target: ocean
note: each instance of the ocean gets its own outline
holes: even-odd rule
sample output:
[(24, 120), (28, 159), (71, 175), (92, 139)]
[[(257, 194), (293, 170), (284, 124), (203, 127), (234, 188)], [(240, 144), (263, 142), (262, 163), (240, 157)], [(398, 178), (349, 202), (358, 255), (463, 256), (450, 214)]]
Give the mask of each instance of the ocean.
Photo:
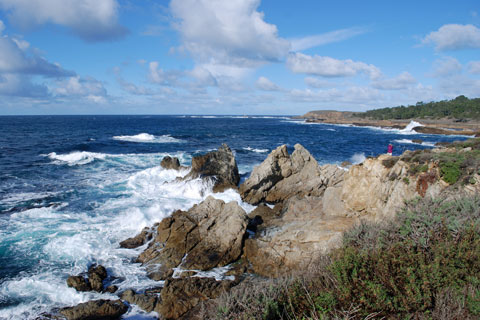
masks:
[[(212, 194), (211, 186), (198, 179), (180, 183), (175, 179), (186, 174), (187, 170), (180, 171), (166, 170), (160, 167), (160, 162), (165, 155), (178, 157), (183, 165), (189, 165), (193, 156), (217, 149), (224, 142), (235, 152), (242, 180), (247, 177), (254, 166), (260, 164), (278, 145), (287, 144), (290, 153), (297, 142), (309, 150), (320, 164), (349, 162), (360, 163), (367, 157), (385, 153), (390, 142), (394, 147), (394, 155), (399, 155), (405, 150), (432, 148), (436, 142), (460, 140), (467, 137), (415, 134), (410, 127), (403, 130), (319, 124), (312, 124), (282, 116), (5, 116), (0, 118), (0, 319), (31, 319), (54, 308), (69, 306), (93, 299), (117, 297), (113, 294), (80, 293), (66, 286), (66, 277), (83, 272), (93, 263), (103, 264), (114, 277), (112, 281), (121, 291), (130, 288), (140, 291), (160, 284), (147, 278), (144, 269), (138, 264), (132, 262), (142, 249), (121, 249), (119, 242), (138, 233), (141, 229), (163, 219), (179, 208), (185, 210)], [(252, 206), (241, 202), (240, 196), (233, 189), (213, 196), (228, 201), (238, 201), (247, 212), (253, 210)], [(153, 318), (134, 307), (125, 315), (124, 319), (149, 319)], [(218, 269), (205, 275), (220, 278), (224, 269)]]

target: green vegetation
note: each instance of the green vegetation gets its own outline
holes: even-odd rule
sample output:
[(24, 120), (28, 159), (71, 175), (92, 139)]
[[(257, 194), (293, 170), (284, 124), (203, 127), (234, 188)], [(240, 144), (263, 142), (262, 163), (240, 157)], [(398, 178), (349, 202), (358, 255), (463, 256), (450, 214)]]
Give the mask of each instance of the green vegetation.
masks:
[[(464, 141), (455, 142), (446, 146), (449, 148), (442, 152), (433, 152), (429, 149), (412, 151), (405, 152), (399, 159), (411, 164), (409, 174), (414, 175), (424, 173), (428, 171), (428, 163), (435, 163), (438, 168), (440, 176), (444, 181), (451, 185), (461, 181), (462, 184), (475, 183), (474, 174), (480, 174), (480, 138), (475, 138)], [(382, 163), (388, 168), (392, 163)]]
[(363, 319), (370, 318), (407, 319), (479, 319), (480, 312), (480, 198), (460, 198), (455, 200), (436, 200), (418, 199), (407, 204), (404, 210), (398, 213), (395, 220), (381, 225), (364, 223), (345, 234), (343, 246), (318, 262), (318, 270), (290, 278), (250, 281), (241, 285), (217, 300), (217, 318), (222, 319)]
[(436, 102), (431, 102), (427, 103), (419, 102), (415, 105), (405, 106), (400, 106), (392, 108), (384, 108), (372, 110), (362, 113), (355, 114), (356, 116), (364, 118), (369, 118), (377, 120), (404, 119), (423, 118), (428, 118), (437, 119), (442, 118), (465, 119), (480, 119), (480, 98), (470, 99), (462, 95), (452, 100), (447, 100)]

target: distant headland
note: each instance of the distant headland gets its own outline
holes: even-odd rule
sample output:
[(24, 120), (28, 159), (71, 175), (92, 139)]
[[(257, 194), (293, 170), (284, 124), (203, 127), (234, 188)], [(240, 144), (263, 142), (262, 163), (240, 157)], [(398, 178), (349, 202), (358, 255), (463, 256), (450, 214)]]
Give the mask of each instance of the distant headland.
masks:
[(386, 108), (371, 110), (364, 112), (346, 112), (331, 110), (325, 110), (311, 111), (298, 118), (314, 123), (348, 124), (359, 126), (373, 126), (377, 127), (403, 129), (412, 121), (418, 122), (420, 125), (413, 128), (417, 133), (434, 134), (463, 135), (480, 136), (480, 98), (470, 99), (464, 96), (459, 96), (454, 99), (427, 103), (419, 102), (415, 105)]

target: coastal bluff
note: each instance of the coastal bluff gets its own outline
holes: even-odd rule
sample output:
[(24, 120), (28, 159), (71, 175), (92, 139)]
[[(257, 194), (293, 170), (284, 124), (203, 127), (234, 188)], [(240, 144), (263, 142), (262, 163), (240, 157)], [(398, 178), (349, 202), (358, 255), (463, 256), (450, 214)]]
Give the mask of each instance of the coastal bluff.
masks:
[(471, 119), (437, 118), (439, 119), (427, 118), (393, 119), (377, 119), (361, 116), (362, 113), (355, 112), (328, 110), (319, 110), (315, 111), (310, 111), (303, 115), (296, 118), (303, 119), (307, 122), (312, 123), (319, 123), (332, 124), (361, 126), (368, 126), (384, 128), (404, 129), (413, 121), (422, 125), (414, 127), (412, 130), (419, 133), (428, 134), (466, 135), (471, 136), (480, 136), (480, 120)]
[[(262, 163), (255, 167), (248, 178), (238, 186), (238, 168), (232, 151), (225, 144), (218, 150), (192, 158), (196, 168), (183, 178), (213, 179), (224, 191), (226, 186), (238, 191), (242, 200), (256, 207), (248, 214), (236, 201), (226, 202), (210, 196), (186, 211), (177, 210), (160, 222), (143, 230), (136, 236), (121, 242), (120, 246), (126, 249), (142, 248), (134, 263), (141, 263), (152, 280), (165, 282), (143, 292), (120, 290), (117, 294), (126, 305), (135, 305), (147, 312), (155, 311), (164, 319), (194, 319), (197, 308), (201, 308), (205, 301), (216, 298), (250, 277), (277, 277), (314, 268), (321, 257), (342, 245), (344, 232), (363, 222), (379, 222), (393, 220), (397, 211), (404, 207), (405, 201), (421, 197), (434, 198), (439, 196), (448, 197), (451, 184), (470, 194), (480, 193), (479, 161), (475, 160), (480, 143), (427, 150), (408, 151), (397, 157), (386, 155), (366, 159), (363, 163), (343, 167), (335, 164), (319, 165), (316, 159), (301, 144), (296, 144), (291, 153), (285, 144), (273, 150)], [(473, 168), (467, 177), (459, 176), (455, 181), (446, 178), (442, 160), (460, 153)], [(229, 270), (217, 280), (204, 274), (219, 268)], [(462, 179), (468, 179), (468, 184), (456, 183)], [(168, 159), (168, 163), (177, 163), (174, 159)], [(168, 170), (180, 168), (176, 165)]]

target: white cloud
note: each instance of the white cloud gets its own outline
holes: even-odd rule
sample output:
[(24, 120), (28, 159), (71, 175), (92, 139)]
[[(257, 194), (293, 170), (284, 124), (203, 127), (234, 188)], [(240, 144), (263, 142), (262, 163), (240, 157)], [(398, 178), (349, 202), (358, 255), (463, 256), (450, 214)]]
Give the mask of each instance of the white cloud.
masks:
[(403, 72), (396, 77), (392, 78), (383, 79), (381, 78), (373, 82), (372, 85), (375, 88), (382, 90), (399, 90), (406, 89), (410, 86), (416, 83), (416, 79), (409, 73), (407, 72)]
[(28, 53), (24, 50), (28, 49), (28, 43), (11, 38), (7, 36), (0, 37), (0, 74), (5, 73), (15, 73), (35, 75), (39, 75), (47, 77), (61, 77), (74, 75), (74, 73), (63, 69), (60, 65), (48, 62), (46, 59), (33, 53)]
[(331, 43), (343, 41), (352, 37), (366, 33), (369, 29), (357, 27), (351, 27), (353, 28), (342, 29), (316, 35), (299, 38), (295, 38), (291, 39), (292, 51), (300, 51), (311, 48)]
[(458, 60), (452, 57), (445, 57), (438, 59), (433, 62), (433, 76), (436, 77), (443, 77), (450, 76), (452, 75), (461, 73), (462, 69), (462, 65), (460, 64)]
[(43, 83), (41, 84), (35, 83), (31, 81), (31, 77), (26, 75), (20, 74), (14, 74), (9, 73), (5, 74), (0, 74), (0, 95), (5, 96), (25, 97), (30, 98), (35, 98), (48, 97), (49, 95), (48, 89)]
[(279, 61), (286, 55), (290, 47), (290, 43), (278, 36), (276, 26), (265, 22), (263, 13), (256, 11), (261, 0), (172, 0), (170, 5), (173, 15), (177, 19), (176, 28), (180, 33), (182, 41), (182, 47), (190, 53), (197, 64), (201, 64), (213, 74), (222, 74), (226, 71), (228, 76), (236, 76), (244, 74), (238, 70), (231, 70), (232, 66), (238, 68), (253, 68), (270, 61)]
[(5, 26), (2, 20), (0, 20), (0, 34), (5, 30)]
[(331, 82), (313, 77), (305, 77), (304, 81), (307, 86), (314, 88), (321, 88), (330, 87), (334, 84)]
[(95, 79), (90, 77), (85, 77), (76, 76), (57, 81), (57, 87), (53, 89), (54, 93), (59, 97), (75, 98), (73, 97), (85, 98), (90, 101), (97, 103), (102, 103), (106, 101), (107, 93), (106, 89), (104, 88), (103, 83)]
[(480, 29), (473, 25), (445, 24), (436, 31), (430, 33), (421, 41), (425, 44), (433, 44), (436, 50), (442, 51), (447, 50), (456, 50), (472, 48), (480, 48)]
[(480, 61), (470, 61), (468, 65), (468, 71), (473, 74), (480, 74)]
[(256, 87), (264, 91), (281, 91), (282, 89), (277, 85), (267, 78), (262, 76), (258, 78), (256, 82)]
[(340, 60), (329, 57), (321, 56), (316, 55), (312, 56), (300, 53), (292, 53), (288, 55), (287, 66), (293, 73), (301, 73), (326, 77), (339, 77), (354, 76), (360, 73), (367, 74), (370, 78), (375, 79), (381, 76), (381, 71), (373, 65), (354, 61), (349, 59), (345, 60)]
[(52, 23), (68, 27), (76, 34), (85, 40), (90, 41), (100, 41), (116, 39), (126, 34), (126, 29), (118, 24), (118, 4), (116, 0), (13, 0), (0, 0), (0, 8), (8, 11), (11, 22), (25, 28), (32, 28), (38, 25), (48, 23)]

